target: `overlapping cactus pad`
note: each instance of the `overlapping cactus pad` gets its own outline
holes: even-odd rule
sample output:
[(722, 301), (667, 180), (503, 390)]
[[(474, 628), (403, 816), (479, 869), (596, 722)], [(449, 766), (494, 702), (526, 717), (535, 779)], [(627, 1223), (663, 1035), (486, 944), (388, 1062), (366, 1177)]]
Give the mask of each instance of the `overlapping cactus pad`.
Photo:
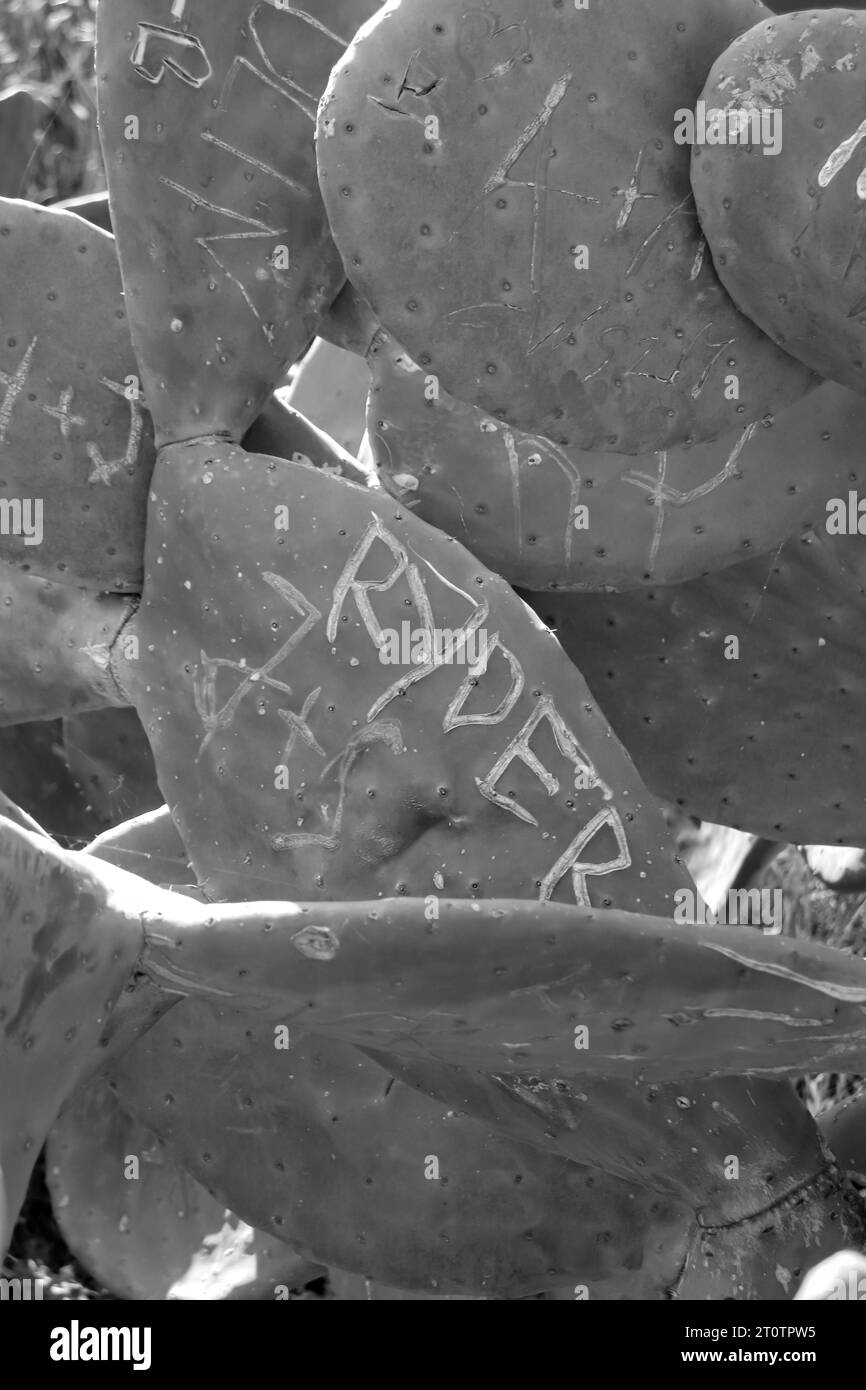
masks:
[(225, 0), (217, 7), (199, 5), (177, 24), (159, 0), (117, 0), (99, 7), (97, 50), (101, 130), (134, 342), (159, 440), (191, 437), (231, 427), (239, 437), (257, 414), (276, 376), (299, 355), (315, 332), (316, 315), (334, 299), (343, 279), (316, 181), (311, 122), (320, 90), (352, 31), (376, 7), (361, 0), (333, 0), (320, 18), (294, 6)]
[(521, 432), (431, 386), (431, 380), (385, 330), (380, 330), (367, 355), (372, 379), (367, 411), (368, 437), (383, 485), (416, 515), (460, 540), (483, 562), (515, 584), (532, 589), (623, 590), (645, 585), (686, 581), (774, 549), (789, 536), (826, 520), (826, 498), (863, 485), (866, 407), (855, 393), (828, 382), (774, 419), (755, 420), (713, 442), (633, 457), (557, 446), (544, 437)]
[(740, 827), (775, 840), (822, 844), (866, 844), (866, 797), (860, 755), (866, 671), (863, 660), (866, 607), (863, 538), (857, 535), (828, 536), (825, 531), (790, 540), (775, 553), (686, 584), (626, 595), (536, 595), (534, 602), (567, 651), (579, 659), (594, 693), (655, 793), (710, 821)]
[(828, 13), (771, 18), (733, 43), (711, 68), (702, 97), (708, 106), (746, 118), (757, 111), (766, 143), (760, 154), (737, 143), (694, 148), (692, 176), (697, 206), (721, 279), (742, 310), (787, 351), (822, 374), (866, 394), (866, 277), (861, 246), (863, 202), (866, 197), (862, 68), (866, 55), (866, 14), (839, 9)]
[(87, 584), (93, 588), (133, 593), (139, 589), (144, 507), (154, 456), (152, 432), (129, 335), (114, 245), (110, 237), (72, 216), (13, 200), (0, 199), (0, 276), (4, 285), (0, 377), (3, 393), (0, 405), (0, 499), (11, 508), (11, 522), (0, 537), (0, 560), (55, 581)]
[[(337, 1299), (792, 1299), (818, 1261), (864, 1245), (862, 1105), (817, 1124), (790, 1083), (803, 1073), (865, 1070), (866, 964), (860, 953), (783, 935), (775, 918), (712, 922), (677, 847), (671, 806), (769, 838), (864, 845), (864, 475), (856, 173), (866, 147), (856, 107), (862, 22), (844, 10), (774, 22), (758, 0), (606, 0), (601, 4), (372, 0), (102, 0), (98, 15), (97, 102), (109, 195), (62, 211), (0, 201), (0, 1251), (5, 1247), (41, 1145), (58, 1224), (78, 1257), (118, 1298), (275, 1299), (326, 1276)], [(705, 97), (729, 110), (780, 112), (807, 151), (705, 148), (677, 132)], [(367, 441), (353, 454), (366, 420), (340, 414), (368, 364)], [(286, 402), (285, 381), (300, 395), (320, 363), (312, 422)]]

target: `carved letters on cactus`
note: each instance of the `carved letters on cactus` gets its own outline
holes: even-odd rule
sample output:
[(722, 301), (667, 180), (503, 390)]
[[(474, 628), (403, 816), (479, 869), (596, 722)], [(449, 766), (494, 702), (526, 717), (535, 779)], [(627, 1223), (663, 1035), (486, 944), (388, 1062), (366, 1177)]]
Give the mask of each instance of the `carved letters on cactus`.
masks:
[(344, 277), (316, 184), (312, 120), (321, 86), (353, 30), (374, 8), (364, 0), (325, 6), (346, 30), (344, 38), (302, 7), (274, 6), (259, 0), (221, 0), (218, 6), (193, 0), (178, 18), (167, 0), (114, 0), (98, 9), (97, 52), (100, 128), (133, 338), (160, 443), (217, 432), (240, 439), (283, 372), (314, 336), (317, 315), (333, 300)]
[(846, 493), (865, 477), (863, 444), (866, 406), (858, 394), (828, 382), (771, 420), (754, 421), (711, 443), (636, 457), (560, 448), (542, 437), (523, 434), (440, 391), (435, 379), (420, 369), (390, 335), (380, 330), (367, 356), (372, 376), (367, 413), (368, 435), (383, 485), (415, 514), (456, 538), (483, 562), (515, 584), (534, 589), (624, 589), (691, 579), (772, 549), (789, 536), (824, 521), (827, 496)]
[(717, 279), (695, 212), (689, 180), (689, 151), (674, 142), (674, 110), (692, 105), (718, 51), (768, 12), (752, 0), (693, 0), (685, 16), (679, 0), (609, 0), (583, 7), (504, 0), (494, 9), (470, 8), (461, 0), (392, 0), (360, 34), (333, 74), (319, 111), (317, 151), (323, 196), (348, 275), (387, 327), (447, 390), (520, 429), (543, 434), (558, 444), (636, 454), (715, 438), (798, 399), (813, 378), (739, 312)]
[[(141, 659), (117, 662), (116, 672), (143, 719), (155, 752), (161, 788), (185, 836), (202, 883), (210, 896), (276, 896), (292, 885), (293, 897), (335, 899), (393, 893), (503, 894), (665, 910), (682, 873), (673, 865), (662, 822), (553, 639), (502, 581), (482, 570), (460, 547), (400, 511), (392, 501), (302, 465), (252, 457), (228, 446), (200, 444), (164, 449), (154, 486), (144, 601), (135, 621)], [(237, 558), (228, 592), (218, 580), (227, 536)], [(401, 647), (406, 625), (429, 649), (414, 663)], [(387, 664), (389, 632), (399, 640), (395, 664)], [(274, 523), (285, 510), (288, 530)]]

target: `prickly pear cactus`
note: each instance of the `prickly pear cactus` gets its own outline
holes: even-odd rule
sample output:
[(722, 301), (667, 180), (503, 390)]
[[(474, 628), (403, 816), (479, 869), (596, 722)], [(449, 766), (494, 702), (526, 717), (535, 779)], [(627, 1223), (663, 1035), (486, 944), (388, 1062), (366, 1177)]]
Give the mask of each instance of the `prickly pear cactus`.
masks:
[[(102, 595), (70, 516), (53, 519), (51, 561), (66, 587), (6, 568), (3, 583), (73, 616), (71, 637), (48, 625), (3, 655), (1, 693), (12, 719), (129, 703), (143, 723), (166, 805), (100, 836), (85, 855), (58, 849), (19, 813), (0, 823), (0, 875), (10, 907), (0, 930), (0, 1008), (15, 1021), (0, 1058), (0, 1155), (10, 1224), (36, 1146), (83, 1079), (103, 1061), (119, 1126), (147, 1125), (176, 1185), (197, 1182), (259, 1235), (321, 1265), (419, 1296), (661, 1298), (788, 1298), (813, 1260), (863, 1238), (861, 1215), (786, 1079), (801, 1070), (854, 1068), (863, 1053), (866, 966), (858, 957), (740, 927), (694, 927), (695, 893), (662, 815), (579, 671), (611, 659), (610, 627), (573, 626), (564, 646), (472, 548), (488, 543), (462, 520), (468, 549), (411, 513), (412, 487), (392, 498), (330, 438), (271, 394), (317, 332), (365, 355), (380, 319), (416, 356), (433, 401), (453, 392), (455, 420), (481, 409), (503, 435), (522, 427), (578, 461), (580, 497), (523, 483), (520, 455), (497, 468), (462, 439), (450, 466), (460, 502), (486, 490), (492, 554), (504, 570), (537, 506), (555, 570), (573, 507), (609, 484), (600, 513), (596, 581), (642, 582), (700, 572), (688, 518), (666, 527), (671, 496), (697, 491), (717, 583), (755, 584), (745, 549), (778, 547), (821, 510), (820, 487), (857, 481), (856, 406), (816, 380), (737, 310), (717, 279), (690, 201), (687, 152), (672, 139), (675, 103), (691, 104), (718, 53), (765, 11), (742, 0), (665, 1), (651, 16), (631, 0), (589, 10), (467, 11), (448, 0), (393, 3), (341, 54), (373, 5), (325, 0), (308, 10), (229, 0), (217, 10), (116, 0), (99, 8), (99, 119), (140, 405), (153, 413), (156, 453), (144, 511), (122, 524), (140, 537), (141, 593)], [(785, 641), (805, 613), (850, 622), (862, 593), (859, 555), (840, 543), (824, 563), (833, 608), (800, 577), (778, 603)], [(85, 1101), (67, 1108), (55, 1197), (89, 1184)], [(120, 1266), (119, 1242), (99, 1232), (122, 1199), (115, 1170), (98, 1216), (77, 1207), (77, 1242)], [(145, 1282), (186, 1238), (143, 1216), (132, 1235)], [(626, 693), (635, 709), (658, 688), (635, 660)], [(105, 259), (115, 242), (70, 214), (40, 213), (98, 241)], [(780, 669), (764, 698), (771, 728), (786, 719)], [(777, 782), (754, 796), (754, 814), (791, 803)], [(769, 583), (761, 581), (746, 622), (773, 656), (759, 619)], [(671, 731), (680, 715), (682, 667), (663, 698)], [(336, 62), (317, 128), (321, 195), (316, 184), (312, 117)], [(738, 1185), (723, 1172), (731, 1152), (743, 1161)], [(22, 433), (9, 463), (27, 475)], [(38, 1040), (22, 1018), (40, 1000)], [(759, 423), (766, 452), (746, 466)], [(688, 584), (669, 589), (674, 614)]]
[[(505, 583), (479, 566), (468, 553), (380, 496), (307, 466), (253, 456), (225, 444), (166, 446), (153, 482), (143, 603), (114, 673), (138, 709), (154, 749), (162, 791), (187, 842), (202, 886), (212, 898), (271, 894), (278, 883), (299, 898), (343, 899), (385, 893), (518, 896), (665, 911), (683, 878), (666, 846), (663, 821), (560, 649)], [(303, 660), (304, 687), (286, 677)], [(442, 632), (449, 633), (447, 650), (432, 650)]]
[(320, 108), (316, 139), (320, 179), (331, 226), (350, 278), (414, 359), (448, 391), (525, 432), (545, 434), (557, 445), (639, 454), (715, 438), (800, 398), (811, 378), (739, 312), (718, 280), (695, 213), (689, 178), (689, 151), (674, 140), (674, 112), (694, 105), (713, 59), (739, 34), (768, 14), (758, 0), (701, 0), (684, 8), (680, 0), (606, 0), (602, 5), (526, 5), (506, 0), (495, 9), (468, 9), (461, 0), (390, 0), (337, 64)]
[(819, 373), (866, 395), (866, 277), (859, 242), (866, 179), (861, 68), (866, 57), (866, 14), (839, 7), (828, 12), (769, 18), (738, 38), (713, 64), (700, 99), (726, 122), (751, 123), (749, 144), (742, 138), (693, 148), (692, 181), (700, 219), (722, 282), (736, 302), (777, 344)]

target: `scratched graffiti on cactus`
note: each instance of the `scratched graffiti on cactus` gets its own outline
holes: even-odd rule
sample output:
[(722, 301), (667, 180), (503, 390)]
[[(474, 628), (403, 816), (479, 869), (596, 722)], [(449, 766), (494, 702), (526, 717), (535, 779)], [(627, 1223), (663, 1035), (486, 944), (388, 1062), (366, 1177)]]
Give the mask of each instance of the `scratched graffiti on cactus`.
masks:
[[(106, 390), (128, 402), (130, 416), (126, 444), (122, 455), (114, 459), (106, 460), (99, 445), (92, 439), (85, 440), (85, 452), (93, 467), (88, 479), (92, 483), (100, 482), (109, 485), (113, 476), (122, 471), (132, 473), (136, 466), (144, 429), (143, 411), (145, 401), (135, 378), (129, 377), (122, 383), (102, 375), (98, 381)], [(38, 337), (34, 336), (14, 370), (10, 372), (0, 371), (0, 384), (6, 388), (0, 406), (0, 445), (7, 442), (15, 410), (31, 375)], [(75, 391), (68, 385), (60, 389), (57, 406), (44, 403), (31, 391), (25, 399), (26, 403), (55, 421), (62, 440), (71, 440), (73, 428), (86, 429), (88, 422), (84, 417), (71, 411)], [(2, 534), (22, 534), (19, 530)]]
[[(426, 575), (376, 514), (350, 552), (335, 583), (324, 634), (335, 651), (346, 606), (352, 603), (371, 642), (371, 654), (379, 665), (388, 630), (380, 624), (373, 605), (374, 594), (388, 594), (401, 579), (406, 582), (426, 636), (427, 660), (401, 663), (401, 672), (371, 703), (362, 726), (344, 750), (328, 750), (326, 727), (316, 729), (319, 689), (309, 694), (300, 713), (282, 707), (276, 712), (292, 732), (283, 752), (284, 765), (302, 744), (323, 759), (322, 779), (337, 762), (342, 767), (340, 800), (329, 835), (312, 837), (278, 833), (272, 841), (276, 849), (290, 849), (311, 841), (332, 849), (340, 844), (346, 779), (359, 749), (373, 740), (385, 741), (393, 750), (403, 750), (398, 724), (384, 724), (380, 716), (411, 687), (441, 671), (447, 664), (437, 658), (435, 635), (439, 631), (428, 586), (434, 576), (466, 600), (471, 612), (460, 629), (450, 628), (451, 648), (478, 642), (479, 664), (469, 667), (442, 712), (442, 730), (446, 735), (462, 727), (507, 725), (526, 688), (526, 675), (519, 657), (506, 646), (499, 633), (488, 633), (483, 626), (491, 612), (489, 602), (458, 589), (421, 556)], [(537, 694), (531, 714), (505, 733), (502, 749), (485, 774), (474, 779), (479, 795), (546, 838), (540, 807), (527, 806), (501, 784), (509, 770), (521, 764), (536, 781), (546, 801), (558, 794), (566, 777), (576, 795), (594, 798), (585, 822), (539, 880), (539, 900), (549, 901), (568, 874), (576, 903), (592, 906), (586, 880), (628, 869), (632, 861), (623, 822), (613, 803), (613, 794), (550, 696)], [(265, 686), (289, 696), (292, 688), (274, 678), (274, 670), (319, 626), (324, 614), (287, 580), (265, 574), (265, 581), (283, 597), (303, 623), (258, 669), (244, 661), (209, 657), (205, 652), (194, 680), (195, 705), (205, 729), (200, 757), (215, 733), (230, 727), (241, 704), (250, 696), (260, 701)], [(494, 656), (504, 663), (508, 686), (492, 708), (465, 712), (471, 695), (483, 694)], [(391, 571), (375, 579), (361, 578), (365, 561), (376, 543), (384, 545), (392, 560)], [(533, 746), (533, 737), (543, 728), (551, 737), (564, 765), (555, 772), (544, 765)], [(229, 698), (220, 705), (216, 687), (220, 672), (229, 668), (244, 677)], [(603, 833), (613, 840), (614, 851), (603, 861), (586, 857), (589, 846)]]

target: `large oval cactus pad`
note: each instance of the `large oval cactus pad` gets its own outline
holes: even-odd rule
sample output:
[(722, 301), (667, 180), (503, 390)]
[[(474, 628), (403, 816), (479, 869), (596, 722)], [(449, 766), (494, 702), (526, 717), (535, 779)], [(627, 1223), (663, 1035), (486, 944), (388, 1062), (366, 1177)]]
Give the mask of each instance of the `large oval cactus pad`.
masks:
[(347, 41), (327, 26), (328, 10), (349, 28), (372, 12), (370, 4), (315, 6), (316, 14), (254, 0), (221, 0), (219, 7), (193, 2), (177, 18), (159, 0), (114, 0), (98, 13), (97, 52), (100, 133), (134, 343), (160, 443), (220, 431), (239, 439), (282, 374), (315, 334), (316, 317), (334, 299), (343, 277), (317, 186), (311, 123), (321, 86)]
[(736, 140), (693, 147), (691, 176), (699, 214), (720, 278), (741, 309), (777, 343), (813, 370), (866, 394), (866, 271), (862, 249), (862, 223), (866, 186), (866, 163), (862, 68), (866, 58), (866, 13), (836, 7), (828, 12), (770, 18), (737, 40), (714, 62), (701, 97), (707, 109), (721, 113), (724, 121), (752, 122), (752, 144)]
[(605, 0), (605, 4), (527, 6), (506, 0), (495, 9), (469, 9), (459, 0), (392, 0), (361, 33), (335, 70), (319, 111), (317, 150), (323, 196), (347, 273), (387, 327), (447, 390), (527, 432), (544, 434), (558, 444), (636, 454), (714, 438), (797, 399), (811, 377), (740, 314), (718, 280), (701, 234), (691, 194), (688, 147), (675, 143), (676, 111), (694, 105), (711, 63), (724, 47), (768, 12), (755, 0)]
[(383, 485), (418, 516), (459, 540), (485, 564), (515, 584), (534, 589), (623, 590), (648, 584), (681, 582), (775, 548), (783, 539), (825, 519), (826, 498), (866, 480), (863, 445), (866, 409), (859, 395), (828, 382), (769, 421), (754, 421), (711, 443), (661, 451), (641, 458), (558, 447), (541, 436), (526, 435), (436, 389), (391, 336), (382, 330), (367, 356), (373, 379), (367, 407), (368, 436)]
[(201, 443), (162, 450), (149, 513), (144, 597), (136, 621), (137, 648), (116, 647), (118, 677), (138, 709), (155, 754), (160, 786), (208, 896), (340, 900), (388, 895), (512, 896), (666, 912), (675, 888), (689, 881), (674, 859), (663, 818), (556, 642), (503, 580), (483, 570), (467, 552), (381, 495), (302, 464), (246, 454), (230, 445)]
[(3, 284), (3, 331), (0, 340), (0, 505), (4, 521), (0, 533), (0, 559), (56, 581), (123, 593), (139, 589), (145, 503), (154, 457), (152, 431), (145, 409), (130, 341), (113, 238), (71, 215), (23, 202), (0, 199), (0, 278)]
[(789, 542), (775, 553), (686, 584), (621, 595), (536, 595), (533, 603), (577, 662), (641, 772), (656, 793), (708, 821), (733, 826), (778, 842), (859, 845), (866, 843), (862, 708), (866, 693), (866, 584), (860, 535), (832, 536), (819, 532)]
[(324, 1270), (294, 1255), (286, 1244), (251, 1228), (212, 1196), (176, 1162), (167, 1147), (148, 1129), (125, 1114), (103, 1077), (97, 1077), (81, 1090), (65, 1108), (46, 1141), (46, 1177), (55, 1216), (67, 1244), (88, 1270), (119, 1298), (135, 1300), (263, 1300), (288, 1297), (288, 1292), (324, 1274)]

